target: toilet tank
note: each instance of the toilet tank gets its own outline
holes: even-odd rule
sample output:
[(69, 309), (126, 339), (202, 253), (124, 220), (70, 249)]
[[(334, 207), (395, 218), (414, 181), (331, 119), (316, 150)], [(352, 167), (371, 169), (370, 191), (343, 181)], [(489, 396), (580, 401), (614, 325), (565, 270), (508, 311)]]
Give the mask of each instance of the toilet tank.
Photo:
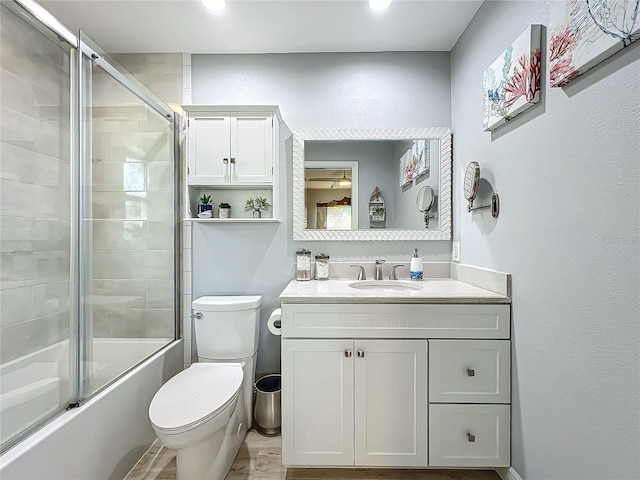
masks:
[(194, 334), (199, 358), (206, 360), (227, 360), (251, 357), (257, 352), (258, 342), (261, 296), (202, 296), (191, 302), (194, 316)]

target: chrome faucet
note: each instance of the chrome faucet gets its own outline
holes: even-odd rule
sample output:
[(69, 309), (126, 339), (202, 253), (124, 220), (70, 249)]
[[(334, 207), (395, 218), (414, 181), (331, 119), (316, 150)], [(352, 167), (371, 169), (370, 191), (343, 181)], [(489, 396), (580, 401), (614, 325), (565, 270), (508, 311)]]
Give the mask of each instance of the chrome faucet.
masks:
[(383, 265), (385, 262), (385, 260), (376, 260), (375, 263), (375, 277), (374, 275), (375, 280), (383, 280)]
[(351, 267), (355, 267), (360, 268), (359, 274), (358, 275), (357, 280), (366, 280), (366, 276), (364, 266), (360, 265), (350, 265)]
[(389, 271), (389, 280), (397, 280), (397, 276), (396, 269), (400, 267), (405, 268), (405, 265), (399, 264), (398, 265), (394, 265)]

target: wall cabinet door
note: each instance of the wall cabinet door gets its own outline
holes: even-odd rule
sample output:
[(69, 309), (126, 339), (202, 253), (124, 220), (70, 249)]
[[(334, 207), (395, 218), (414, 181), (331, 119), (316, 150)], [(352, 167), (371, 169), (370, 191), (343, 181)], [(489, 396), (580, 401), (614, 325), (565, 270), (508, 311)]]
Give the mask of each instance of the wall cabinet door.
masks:
[(250, 183), (271, 182), (273, 178), (273, 113), (238, 113), (233, 116), (230, 123), (231, 131), (231, 150), (230, 157), (235, 159), (236, 176), (232, 176), (232, 180), (241, 183)]
[(230, 113), (216, 113), (197, 114), (189, 118), (188, 149), (188, 183), (197, 184), (203, 185), (224, 183), (225, 170), (224, 158), (229, 159), (231, 150), (230, 122)]
[(273, 112), (254, 113), (212, 112), (198, 113), (191, 114), (189, 121), (188, 158), (189, 171), (188, 178), (189, 184), (196, 185), (271, 183), (273, 179), (274, 139)]
[(355, 464), (370, 466), (427, 466), (427, 340), (355, 340)]
[(282, 344), (282, 452), (283, 464), (291, 466), (334, 465), (332, 466), (353, 465), (354, 456), (353, 413), (353, 340), (307, 340), (283, 339)]

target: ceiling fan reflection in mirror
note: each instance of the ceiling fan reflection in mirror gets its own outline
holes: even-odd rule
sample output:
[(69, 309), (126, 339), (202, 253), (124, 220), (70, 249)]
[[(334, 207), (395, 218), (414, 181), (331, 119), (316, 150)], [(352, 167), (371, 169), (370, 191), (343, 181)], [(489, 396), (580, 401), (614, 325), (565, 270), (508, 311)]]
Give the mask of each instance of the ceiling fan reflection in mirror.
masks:
[[(346, 170), (343, 170), (343, 174), (342, 177), (309, 177), (305, 179), (308, 182), (332, 182), (329, 188), (334, 189), (351, 187), (352, 183), (351, 178), (346, 177)], [(324, 187), (316, 187), (319, 188), (326, 188)]]

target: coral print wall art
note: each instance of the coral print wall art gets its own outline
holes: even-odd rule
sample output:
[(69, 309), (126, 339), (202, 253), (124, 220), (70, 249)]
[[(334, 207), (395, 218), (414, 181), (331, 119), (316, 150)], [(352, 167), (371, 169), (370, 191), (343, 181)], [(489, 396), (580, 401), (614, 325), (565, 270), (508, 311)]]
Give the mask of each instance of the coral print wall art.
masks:
[(403, 154), (399, 161), (400, 173), (400, 186), (404, 187), (411, 184), (416, 175), (418, 165), (417, 162), (417, 158), (413, 154), (412, 149), (409, 150)]
[(640, 38), (640, 0), (567, 0), (560, 2), (552, 2), (551, 17), (552, 21), (549, 54), (550, 87), (561, 87), (616, 52), (626, 47)]
[(399, 159), (400, 178), (400, 186), (404, 187), (412, 183), (415, 178), (425, 176), (430, 177), (430, 149), (429, 140), (417, 140), (412, 143), (411, 148), (406, 151)]
[(540, 47), (541, 25), (531, 25), (525, 32), (516, 39), (513, 43), (484, 73), (484, 100), (483, 123), (485, 131), (494, 129), (516, 116), (539, 101), (540, 93), (540, 64), (541, 60)]
[(412, 146), (412, 151), (413, 155), (417, 160), (416, 178), (424, 176), (430, 176), (430, 147), (429, 140), (415, 140)]

